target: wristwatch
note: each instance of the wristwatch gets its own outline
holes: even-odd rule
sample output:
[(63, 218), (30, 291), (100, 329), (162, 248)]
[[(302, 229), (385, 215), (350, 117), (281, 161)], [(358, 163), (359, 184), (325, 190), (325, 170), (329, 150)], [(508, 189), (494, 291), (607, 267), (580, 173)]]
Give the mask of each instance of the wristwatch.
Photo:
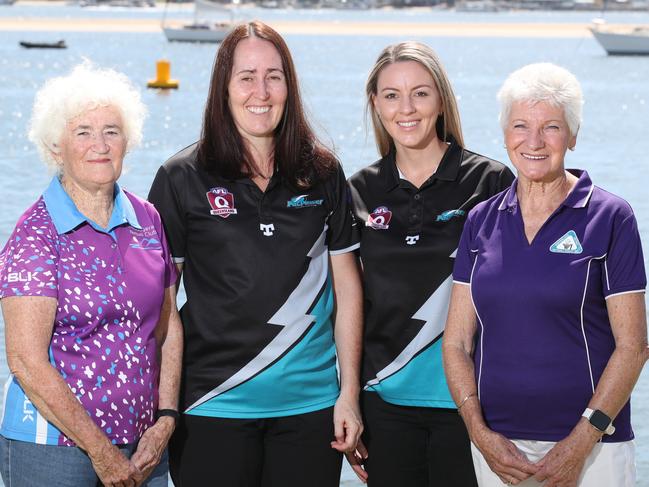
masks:
[(180, 415), (178, 411), (173, 409), (158, 409), (155, 413), (155, 419), (157, 420), (161, 417), (165, 416), (172, 417), (176, 423), (177, 423), (180, 417)]
[(588, 408), (586, 408), (582, 415), (584, 417), (588, 419), (590, 423), (594, 428), (607, 435), (612, 435), (615, 431), (615, 427), (613, 426), (611, 418), (600, 410), (595, 410)]

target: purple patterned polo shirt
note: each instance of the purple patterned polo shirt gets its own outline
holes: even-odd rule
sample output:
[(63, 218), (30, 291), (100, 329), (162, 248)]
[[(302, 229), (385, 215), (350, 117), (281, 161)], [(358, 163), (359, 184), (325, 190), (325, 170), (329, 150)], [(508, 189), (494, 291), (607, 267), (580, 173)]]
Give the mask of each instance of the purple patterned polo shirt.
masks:
[[(531, 243), (527, 241), (516, 193), (517, 181), (507, 190), (477, 206), (470, 213), (462, 235), (454, 270), (454, 282), (469, 284), (478, 320), (474, 361), (478, 391), (485, 419), (490, 428), (511, 439), (558, 441), (566, 437), (577, 423), (591, 398), (615, 346), (605, 300), (618, 294), (644, 292), (646, 281), (641, 244), (634, 214), (627, 202), (593, 185), (586, 171), (569, 170), (580, 179), (559, 208), (545, 222)], [(633, 438), (630, 420), (630, 407), (628, 402), (613, 421), (617, 432), (603, 438), (604, 443), (626, 441)]]
[[(41, 198), (22, 215), (0, 256), (0, 298), (15, 296), (43, 296), (58, 299), (49, 352), (50, 360), (94, 421), (115, 444), (135, 443), (153, 422), (157, 403), (159, 367), (154, 333), (159, 317), (165, 289), (175, 282), (176, 272), (168, 251), (159, 215), (151, 204), (115, 186), (114, 209), (107, 229), (102, 229), (81, 214), (55, 177)], [(26, 396), (12, 374), (5, 387), (3, 416), (0, 433), (8, 438), (44, 444), (73, 445), (72, 441), (43, 418)]]

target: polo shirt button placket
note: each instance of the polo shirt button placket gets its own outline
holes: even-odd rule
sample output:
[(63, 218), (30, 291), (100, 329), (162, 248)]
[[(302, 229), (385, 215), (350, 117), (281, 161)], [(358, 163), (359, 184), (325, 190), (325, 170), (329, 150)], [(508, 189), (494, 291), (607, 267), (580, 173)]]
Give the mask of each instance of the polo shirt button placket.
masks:
[(263, 193), (259, 201), (259, 205), (258, 209), (259, 215), (259, 219), (260, 223), (259, 228), (262, 233), (265, 237), (273, 237), (275, 230), (274, 224), (270, 215), (266, 210), (266, 206), (265, 201), (267, 193), (270, 188), (267, 188), (267, 191)]
[(416, 245), (420, 238), (422, 222), (422, 218), (423, 206), (421, 201), (422, 197), (419, 192), (413, 195), (411, 203), (411, 212), (409, 218), (409, 229), (405, 240), (407, 245)]
[[(111, 239), (110, 248), (114, 256), (114, 261), (116, 264), (115, 269), (119, 275), (126, 273), (125, 272), (124, 264), (117, 240), (118, 236), (115, 234), (106, 234)], [(112, 231), (115, 232), (115, 230)]]

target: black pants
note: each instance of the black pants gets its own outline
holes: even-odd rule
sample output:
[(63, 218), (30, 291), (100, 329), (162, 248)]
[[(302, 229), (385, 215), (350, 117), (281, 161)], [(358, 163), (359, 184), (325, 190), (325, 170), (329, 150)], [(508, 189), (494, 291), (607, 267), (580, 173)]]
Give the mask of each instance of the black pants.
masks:
[(230, 419), (183, 415), (170, 443), (170, 470), (175, 487), (339, 487), (342, 455), (329, 445), (334, 438), (333, 421), (333, 407), (319, 411), (287, 417), (260, 419)]
[(461, 418), (455, 409), (446, 409), (400, 406), (384, 402), (377, 393), (365, 392), (361, 397), (365, 428), (363, 440), (368, 449), (369, 455), (365, 465), (369, 475), (369, 487), (477, 487), (468, 434)]

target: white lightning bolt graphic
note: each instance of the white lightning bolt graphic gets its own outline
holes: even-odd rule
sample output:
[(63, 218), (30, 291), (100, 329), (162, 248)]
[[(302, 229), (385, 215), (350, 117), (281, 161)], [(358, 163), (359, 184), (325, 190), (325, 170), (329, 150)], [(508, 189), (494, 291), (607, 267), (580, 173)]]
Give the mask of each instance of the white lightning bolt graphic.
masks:
[[(425, 322), (421, 329), (408, 345), (404, 349), (391, 363), (377, 373), (375, 378), (368, 381), (365, 387), (366, 390), (371, 387), (377, 385), (381, 381), (394, 374), (407, 365), (418, 353), (429, 345), (443, 332), (447, 315), (452, 285), (452, 275), (448, 275), (450, 276), (441, 284), (412, 317), (414, 319), (421, 320)], [(457, 249), (448, 257), (455, 258)]]
[(269, 319), (268, 324), (284, 326), (277, 335), (259, 354), (232, 376), (188, 407), (187, 411), (245, 382), (270, 365), (288, 350), (304, 333), (317, 317), (306, 314), (322, 288), (327, 278), (328, 265), (328, 256), (325, 241), (327, 228), (326, 224), (324, 229), (307, 255), (311, 259), (307, 270), (300, 282), (281, 308)]

